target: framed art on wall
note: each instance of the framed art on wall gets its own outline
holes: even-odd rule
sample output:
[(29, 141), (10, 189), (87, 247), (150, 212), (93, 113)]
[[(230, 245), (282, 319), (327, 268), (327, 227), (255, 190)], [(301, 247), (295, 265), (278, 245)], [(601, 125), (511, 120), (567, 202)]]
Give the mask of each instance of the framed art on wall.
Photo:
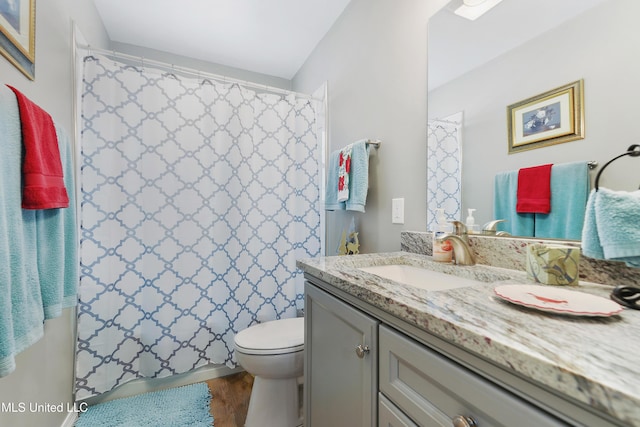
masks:
[(0, 0), (0, 53), (5, 57), (23, 73), (27, 77), (32, 80), (35, 78), (35, 0)]
[(509, 140), (509, 154), (584, 138), (583, 80), (579, 80), (511, 105), (507, 107), (508, 136)]

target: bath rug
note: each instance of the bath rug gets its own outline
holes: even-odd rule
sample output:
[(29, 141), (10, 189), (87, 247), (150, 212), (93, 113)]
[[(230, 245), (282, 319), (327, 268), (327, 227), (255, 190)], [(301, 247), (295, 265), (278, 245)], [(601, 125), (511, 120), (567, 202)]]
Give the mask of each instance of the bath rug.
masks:
[(152, 392), (106, 402), (89, 407), (85, 413), (81, 413), (74, 427), (175, 427), (179, 426), (208, 427), (213, 426), (213, 418), (210, 413), (210, 403), (211, 395), (208, 387), (204, 382), (191, 385)]

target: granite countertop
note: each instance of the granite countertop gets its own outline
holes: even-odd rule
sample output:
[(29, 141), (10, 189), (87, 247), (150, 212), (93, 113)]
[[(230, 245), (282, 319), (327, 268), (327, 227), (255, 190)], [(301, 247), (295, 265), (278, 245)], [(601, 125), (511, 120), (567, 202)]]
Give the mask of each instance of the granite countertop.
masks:
[[(470, 278), (478, 272), (488, 283), (476, 286), (437, 291), (428, 291), (393, 281), (359, 270), (359, 267), (390, 264), (403, 264), (428, 266), (434, 263), (430, 256), (404, 252), (328, 257), (299, 260), (297, 264), (303, 271), (343, 291), (408, 323), (457, 345), (502, 367), (507, 371), (523, 376), (608, 414), (628, 425), (640, 427), (640, 353), (638, 343), (640, 336), (640, 311), (625, 309), (619, 314), (609, 317), (584, 317), (550, 314), (508, 303), (495, 296), (493, 289), (498, 284), (518, 283), (533, 284), (522, 271), (479, 265), (469, 267), (448, 265), (444, 267), (468, 271)], [(581, 281), (578, 286), (564, 288), (608, 297), (611, 287)]]

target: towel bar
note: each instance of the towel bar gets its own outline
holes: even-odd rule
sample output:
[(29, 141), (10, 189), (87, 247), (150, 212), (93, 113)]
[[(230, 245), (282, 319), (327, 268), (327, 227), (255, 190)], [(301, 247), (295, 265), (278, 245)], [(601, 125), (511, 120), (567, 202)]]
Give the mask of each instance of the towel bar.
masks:
[(598, 191), (599, 187), (599, 180), (602, 173), (606, 167), (614, 161), (624, 156), (628, 155), (632, 157), (636, 157), (640, 156), (640, 145), (635, 144), (630, 146), (626, 152), (622, 154), (615, 157), (607, 162), (600, 170), (596, 176), (595, 183), (595, 191)]
[(367, 140), (366, 143), (367, 145), (371, 145), (375, 147), (375, 148), (379, 148), (380, 145), (382, 141), (380, 140)]

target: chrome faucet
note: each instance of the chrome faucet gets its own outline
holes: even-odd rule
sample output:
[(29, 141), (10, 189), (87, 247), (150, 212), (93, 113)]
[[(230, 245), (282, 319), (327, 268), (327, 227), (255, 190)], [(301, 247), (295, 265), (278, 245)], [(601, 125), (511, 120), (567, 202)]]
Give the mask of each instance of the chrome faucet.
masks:
[(455, 220), (450, 222), (453, 226), (454, 230), (452, 234), (459, 236), (463, 240), (468, 243), (468, 232), (465, 224), (460, 221)]
[(483, 225), (482, 234), (485, 235), (506, 236), (510, 236), (511, 234), (505, 231), (497, 231), (497, 227), (499, 223), (505, 222), (508, 220), (501, 219), (499, 220), (494, 220), (487, 223)]
[(452, 221), (454, 228), (454, 232), (445, 234), (436, 240), (439, 242), (449, 241), (453, 248), (453, 255), (454, 263), (458, 265), (475, 265), (475, 255), (468, 242), (468, 236), (466, 227), (461, 221)]
[(482, 234), (487, 235), (508, 235), (508, 233), (504, 232), (498, 232), (497, 229), (498, 224), (507, 221), (504, 219), (500, 219), (498, 220), (494, 220), (487, 223), (483, 225), (482, 232)]

